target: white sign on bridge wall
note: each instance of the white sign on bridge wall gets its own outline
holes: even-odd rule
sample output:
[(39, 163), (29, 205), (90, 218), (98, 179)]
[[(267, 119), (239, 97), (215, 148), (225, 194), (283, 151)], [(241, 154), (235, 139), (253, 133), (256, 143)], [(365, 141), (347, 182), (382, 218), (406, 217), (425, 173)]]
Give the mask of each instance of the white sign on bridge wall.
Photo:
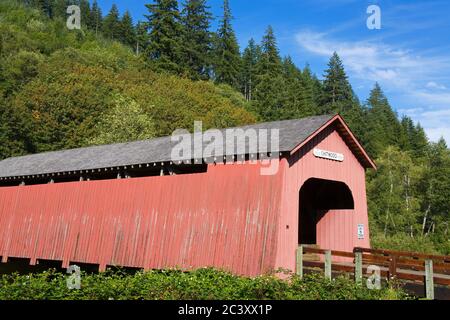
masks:
[(357, 230), (358, 238), (359, 240), (363, 240), (365, 235), (364, 224), (358, 224)]
[(321, 158), (337, 161), (342, 162), (344, 161), (344, 155), (339, 153), (318, 149), (314, 149), (314, 151), (313, 152), (316, 157)]

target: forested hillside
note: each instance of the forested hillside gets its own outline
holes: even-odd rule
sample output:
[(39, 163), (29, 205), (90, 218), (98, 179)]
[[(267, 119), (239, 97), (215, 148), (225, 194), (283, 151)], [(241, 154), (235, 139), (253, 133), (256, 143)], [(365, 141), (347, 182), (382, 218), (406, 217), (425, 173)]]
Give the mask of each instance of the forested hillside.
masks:
[[(328, 67), (319, 77), (312, 73), (305, 60), (305, 67), (296, 66), (290, 57), (282, 57), (279, 52), (274, 30), (269, 26), (263, 38), (251, 40), (246, 48), (240, 48), (233, 28), (231, 7), (225, 0), (217, 31), (211, 28), (212, 17), (206, 0), (186, 0), (183, 5), (174, 0), (156, 0), (146, 5), (148, 12), (144, 21), (133, 22), (129, 12), (120, 13), (115, 5), (104, 15), (95, 1), (79, 0), (3, 0), (0, 6), (0, 158), (30, 153), (169, 135), (175, 128), (191, 128), (194, 120), (203, 120), (205, 128), (233, 126), (261, 121), (298, 118), (313, 115), (341, 113), (380, 168), (368, 174), (368, 193), (373, 245), (388, 248), (398, 248), (450, 254), (449, 226), (450, 198), (450, 152), (443, 138), (437, 143), (429, 142), (422, 127), (407, 117), (398, 118), (379, 85), (375, 84), (369, 98), (361, 103), (353, 91), (338, 53), (330, 57)], [(66, 26), (66, 9), (68, 4), (80, 4), (82, 15), (82, 30), (69, 30)]]

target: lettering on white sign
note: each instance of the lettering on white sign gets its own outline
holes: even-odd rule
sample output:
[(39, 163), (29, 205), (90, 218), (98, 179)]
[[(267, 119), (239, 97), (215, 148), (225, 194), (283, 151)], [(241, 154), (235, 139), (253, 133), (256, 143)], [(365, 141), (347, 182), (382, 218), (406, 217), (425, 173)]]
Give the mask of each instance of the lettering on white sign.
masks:
[(358, 224), (357, 232), (358, 234), (358, 238), (359, 240), (363, 240), (364, 238), (364, 224)]
[(343, 162), (344, 160), (344, 155), (339, 153), (328, 151), (318, 149), (314, 149), (314, 155), (319, 158), (322, 158), (336, 161)]

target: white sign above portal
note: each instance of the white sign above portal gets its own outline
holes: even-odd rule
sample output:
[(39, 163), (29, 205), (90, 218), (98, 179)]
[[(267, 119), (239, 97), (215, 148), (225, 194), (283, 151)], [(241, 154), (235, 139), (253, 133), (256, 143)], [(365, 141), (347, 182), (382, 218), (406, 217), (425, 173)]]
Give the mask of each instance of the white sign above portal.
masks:
[(322, 158), (336, 161), (343, 162), (344, 160), (344, 155), (339, 153), (328, 151), (318, 149), (314, 149), (314, 155), (319, 158)]

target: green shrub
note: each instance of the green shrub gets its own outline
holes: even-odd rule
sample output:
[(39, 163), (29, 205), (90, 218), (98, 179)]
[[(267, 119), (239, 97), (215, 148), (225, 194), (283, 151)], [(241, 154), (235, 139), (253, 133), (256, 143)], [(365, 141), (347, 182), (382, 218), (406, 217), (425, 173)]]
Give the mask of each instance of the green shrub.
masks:
[(0, 300), (173, 300), (327, 300), (392, 299), (409, 299), (407, 295), (400, 290), (386, 287), (380, 290), (371, 290), (356, 284), (350, 279), (343, 277), (339, 277), (330, 281), (317, 274), (306, 275), (303, 280), (294, 275), (289, 275), (284, 281), (275, 275), (268, 275), (251, 278), (235, 276), (228, 272), (207, 268), (189, 272), (184, 272), (177, 270), (168, 270), (144, 272), (139, 272), (130, 275), (123, 272), (110, 270), (100, 274), (90, 274), (82, 273), (81, 290), (68, 290), (66, 280), (68, 275), (51, 270), (41, 273), (22, 275), (17, 274), (3, 275), (0, 279)]
[(413, 238), (405, 234), (400, 233), (392, 236), (385, 237), (382, 235), (374, 233), (371, 238), (371, 244), (373, 248), (407, 251), (419, 252), (424, 253), (442, 255), (446, 255), (450, 254), (450, 240), (444, 236), (434, 235)]

